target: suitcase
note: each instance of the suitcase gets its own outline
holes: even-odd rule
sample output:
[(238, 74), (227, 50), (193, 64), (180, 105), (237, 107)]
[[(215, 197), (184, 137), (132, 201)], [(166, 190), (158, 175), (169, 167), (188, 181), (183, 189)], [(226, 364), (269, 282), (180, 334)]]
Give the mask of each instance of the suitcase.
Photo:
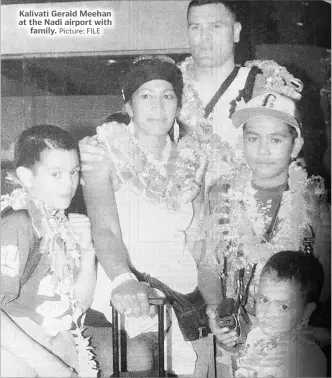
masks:
[(150, 371), (128, 372), (127, 369), (126, 342), (126, 335), (123, 329), (123, 321), (124, 317), (120, 315), (114, 307), (112, 307), (112, 317), (113, 331), (112, 335), (113, 353), (113, 372), (112, 377), (166, 377), (164, 358), (164, 341), (165, 333), (164, 329), (165, 309), (168, 304), (167, 299), (159, 297), (157, 298), (149, 298), (150, 305), (155, 305), (157, 309), (158, 319), (158, 349), (159, 353), (158, 360), (158, 371)]

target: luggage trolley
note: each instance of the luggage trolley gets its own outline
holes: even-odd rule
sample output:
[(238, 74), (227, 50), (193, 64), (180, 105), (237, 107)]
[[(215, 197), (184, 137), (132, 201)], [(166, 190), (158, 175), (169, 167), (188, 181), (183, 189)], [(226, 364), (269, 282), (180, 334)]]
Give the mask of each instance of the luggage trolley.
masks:
[[(112, 334), (113, 354), (113, 373), (110, 377), (132, 377), (136, 376), (147, 377), (166, 377), (164, 355), (164, 341), (165, 333), (164, 329), (165, 311), (166, 306), (169, 305), (167, 298), (157, 297), (155, 298), (149, 298), (150, 305), (155, 305), (157, 309), (158, 319), (158, 371), (132, 372), (127, 372), (127, 360), (126, 335), (123, 331), (121, 322), (122, 318), (113, 305), (112, 308), (112, 318), (113, 330)], [(120, 354), (121, 356), (121, 368), (120, 365)]]

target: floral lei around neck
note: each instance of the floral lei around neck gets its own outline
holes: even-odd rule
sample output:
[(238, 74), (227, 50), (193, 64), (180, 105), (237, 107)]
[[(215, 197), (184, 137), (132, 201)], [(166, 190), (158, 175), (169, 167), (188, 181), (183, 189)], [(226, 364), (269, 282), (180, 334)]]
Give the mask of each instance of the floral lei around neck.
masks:
[[(231, 149), (228, 143), (224, 141), (217, 135), (213, 131), (213, 110), (207, 118), (205, 116), (205, 106), (199, 95), (196, 84), (194, 59), (190, 56), (180, 63), (179, 67), (183, 75), (184, 86), (181, 111), (179, 116), (179, 120), (184, 123), (199, 140), (202, 148), (207, 155), (211, 167), (220, 160), (219, 152), (224, 151), (223, 156), (229, 155), (226, 160), (235, 162), (237, 164), (242, 162), (242, 143), (239, 139)], [(299, 99), (301, 97), (300, 93), (303, 87), (302, 82), (289, 73), (285, 67), (281, 66), (273, 60), (255, 60), (246, 62), (244, 66), (248, 68), (256, 67), (262, 73), (256, 77), (253, 83), (253, 96), (260, 92), (271, 90)], [(230, 114), (245, 103), (244, 99), (250, 95), (246, 93), (246, 87), (239, 90), (238, 96), (230, 102)]]
[(172, 211), (180, 210), (182, 205), (185, 205), (194, 199), (200, 190), (199, 185), (194, 186), (192, 190), (192, 184), (201, 184), (196, 182), (198, 173), (204, 164), (205, 154), (201, 149), (198, 140), (193, 136), (186, 136), (180, 139), (178, 144), (172, 144), (168, 138), (162, 160), (158, 161), (150, 154), (145, 151), (135, 136), (133, 130), (133, 124), (126, 125), (115, 122), (110, 122), (97, 127), (97, 134), (95, 138), (106, 147), (110, 155), (111, 160), (115, 168), (115, 178), (123, 185), (129, 185), (137, 192), (143, 194), (144, 198), (153, 203), (161, 205)]
[(242, 364), (242, 358), (250, 358), (250, 354), (253, 353), (257, 354), (265, 358), (271, 351), (275, 351), (280, 344), (283, 347), (291, 342), (295, 342), (298, 340), (302, 340), (308, 343), (314, 344), (312, 333), (312, 329), (302, 322), (295, 326), (290, 332), (276, 336), (270, 337), (265, 337), (258, 339), (254, 340), (251, 344), (247, 344), (244, 348), (239, 348), (235, 355), (234, 367), (236, 371), (238, 364)]
[(312, 194), (321, 201), (325, 201), (325, 189), (323, 179), (319, 176), (307, 177), (307, 172), (299, 165), (294, 162), (289, 167), (288, 189), (283, 192), (275, 230), (270, 240), (264, 240), (264, 235), (266, 228), (264, 209), (260, 208), (255, 197), (257, 191), (251, 186), (252, 174), (249, 168), (242, 165), (226, 185), (228, 190), (218, 191), (217, 198), (213, 199), (210, 216), (204, 220), (202, 225), (203, 233), (199, 236), (200, 240), (207, 232), (209, 241), (208, 250), (208, 255), (214, 255), (219, 265), (220, 273), (223, 273), (223, 265), (224, 257), (227, 257), (227, 266), (237, 270), (243, 268), (250, 271), (252, 264), (264, 265), (268, 258), (277, 252), (283, 250), (298, 250), (303, 247), (306, 251), (307, 242), (312, 235), (308, 234), (308, 226), (313, 223), (312, 215), (311, 202), (307, 200)]
[[(59, 295), (68, 297), (72, 311), (72, 319), (75, 325), (74, 329), (70, 330), (74, 338), (78, 355), (79, 377), (97, 377), (98, 371), (92, 346), (90, 346), (90, 337), (87, 338), (83, 336), (84, 328), (83, 326), (84, 316), (77, 300), (74, 299), (73, 294), (74, 283), (81, 266), (81, 251), (76, 235), (63, 211), (55, 211), (51, 210), (39, 200), (30, 196), (24, 188), (20, 187), (15, 189), (9, 194), (1, 195), (1, 211), (9, 207), (15, 210), (28, 210), (31, 219), (33, 227), (38, 237), (43, 239), (40, 246), (40, 252), (49, 254), (52, 272), (52, 280), (54, 293)], [(7, 180), (18, 184), (17, 178), (13, 175), (7, 175)], [(57, 244), (57, 248), (54, 248), (54, 244)]]
[(184, 88), (183, 91), (182, 106), (179, 119), (192, 130), (196, 131), (198, 135), (204, 135), (211, 136), (213, 133), (212, 119), (213, 121), (213, 111), (208, 118), (204, 118), (205, 111), (203, 102), (200, 98), (196, 87), (195, 72), (194, 61), (192, 57), (188, 57), (178, 65), (183, 75)]
[[(196, 132), (200, 138), (210, 137), (213, 133), (213, 110), (210, 114), (208, 118), (205, 118), (205, 107), (199, 95), (196, 85), (194, 61), (192, 57), (188, 57), (178, 65), (183, 75), (184, 86), (182, 103), (182, 107), (179, 119), (192, 130)], [(254, 60), (246, 62), (244, 66), (248, 68), (256, 67), (260, 69), (261, 73), (260, 79), (256, 81), (253, 90), (253, 97), (259, 92), (271, 90), (288, 95), (295, 94), (300, 98), (303, 86), (302, 82), (289, 73), (285, 67), (281, 66), (273, 60)], [(235, 103), (232, 102), (229, 104), (235, 108), (244, 101), (241, 94), (242, 90), (239, 90), (239, 96), (235, 99)]]

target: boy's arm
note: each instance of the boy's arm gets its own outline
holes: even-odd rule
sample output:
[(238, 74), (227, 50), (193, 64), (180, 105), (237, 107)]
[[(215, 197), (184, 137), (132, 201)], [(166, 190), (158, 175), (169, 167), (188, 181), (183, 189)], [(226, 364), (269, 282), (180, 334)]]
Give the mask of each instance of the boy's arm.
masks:
[(127, 261), (127, 256), (126, 249), (121, 240), (121, 233), (115, 197), (111, 176), (112, 175), (111, 162), (103, 148), (95, 143), (92, 138), (84, 138), (80, 143), (80, 148), (82, 163), (82, 173), (84, 182), (82, 187), (88, 215), (91, 222), (93, 240), (98, 260), (111, 280), (123, 273), (131, 273)]
[(1, 347), (21, 359), (36, 371), (37, 375), (43, 377), (72, 377), (76, 375), (71, 368), (64, 364), (61, 360), (38, 343), (24, 332), (2, 309), (1, 311)]
[(211, 222), (211, 208), (213, 209), (211, 202), (213, 203), (215, 195), (215, 191), (218, 195), (218, 185), (214, 185), (209, 188), (207, 195), (208, 200), (204, 204), (204, 209), (202, 206), (202, 214), (199, 221), (200, 225), (198, 228), (200, 234), (194, 245), (194, 252), (199, 256), (198, 267), (198, 286), (208, 306), (215, 308), (220, 304), (223, 298), (222, 295), (220, 275), (220, 267), (214, 253), (216, 247), (218, 242), (215, 237), (213, 227), (214, 226)]

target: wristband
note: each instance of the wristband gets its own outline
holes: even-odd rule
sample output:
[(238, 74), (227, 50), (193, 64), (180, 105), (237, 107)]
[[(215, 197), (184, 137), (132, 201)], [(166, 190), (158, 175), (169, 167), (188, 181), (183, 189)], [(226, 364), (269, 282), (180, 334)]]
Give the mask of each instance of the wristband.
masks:
[(123, 273), (119, 275), (113, 280), (111, 281), (110, 288), (111, 286), (111, 291), (110, 295), (112, 295), (113, 291), (119, 286), (125, 282), (131, 280), (135, 280), (137, 283), (138, 281), (136, 277), (133, 273), (130, 273), (126, 272), (128, 273)]

